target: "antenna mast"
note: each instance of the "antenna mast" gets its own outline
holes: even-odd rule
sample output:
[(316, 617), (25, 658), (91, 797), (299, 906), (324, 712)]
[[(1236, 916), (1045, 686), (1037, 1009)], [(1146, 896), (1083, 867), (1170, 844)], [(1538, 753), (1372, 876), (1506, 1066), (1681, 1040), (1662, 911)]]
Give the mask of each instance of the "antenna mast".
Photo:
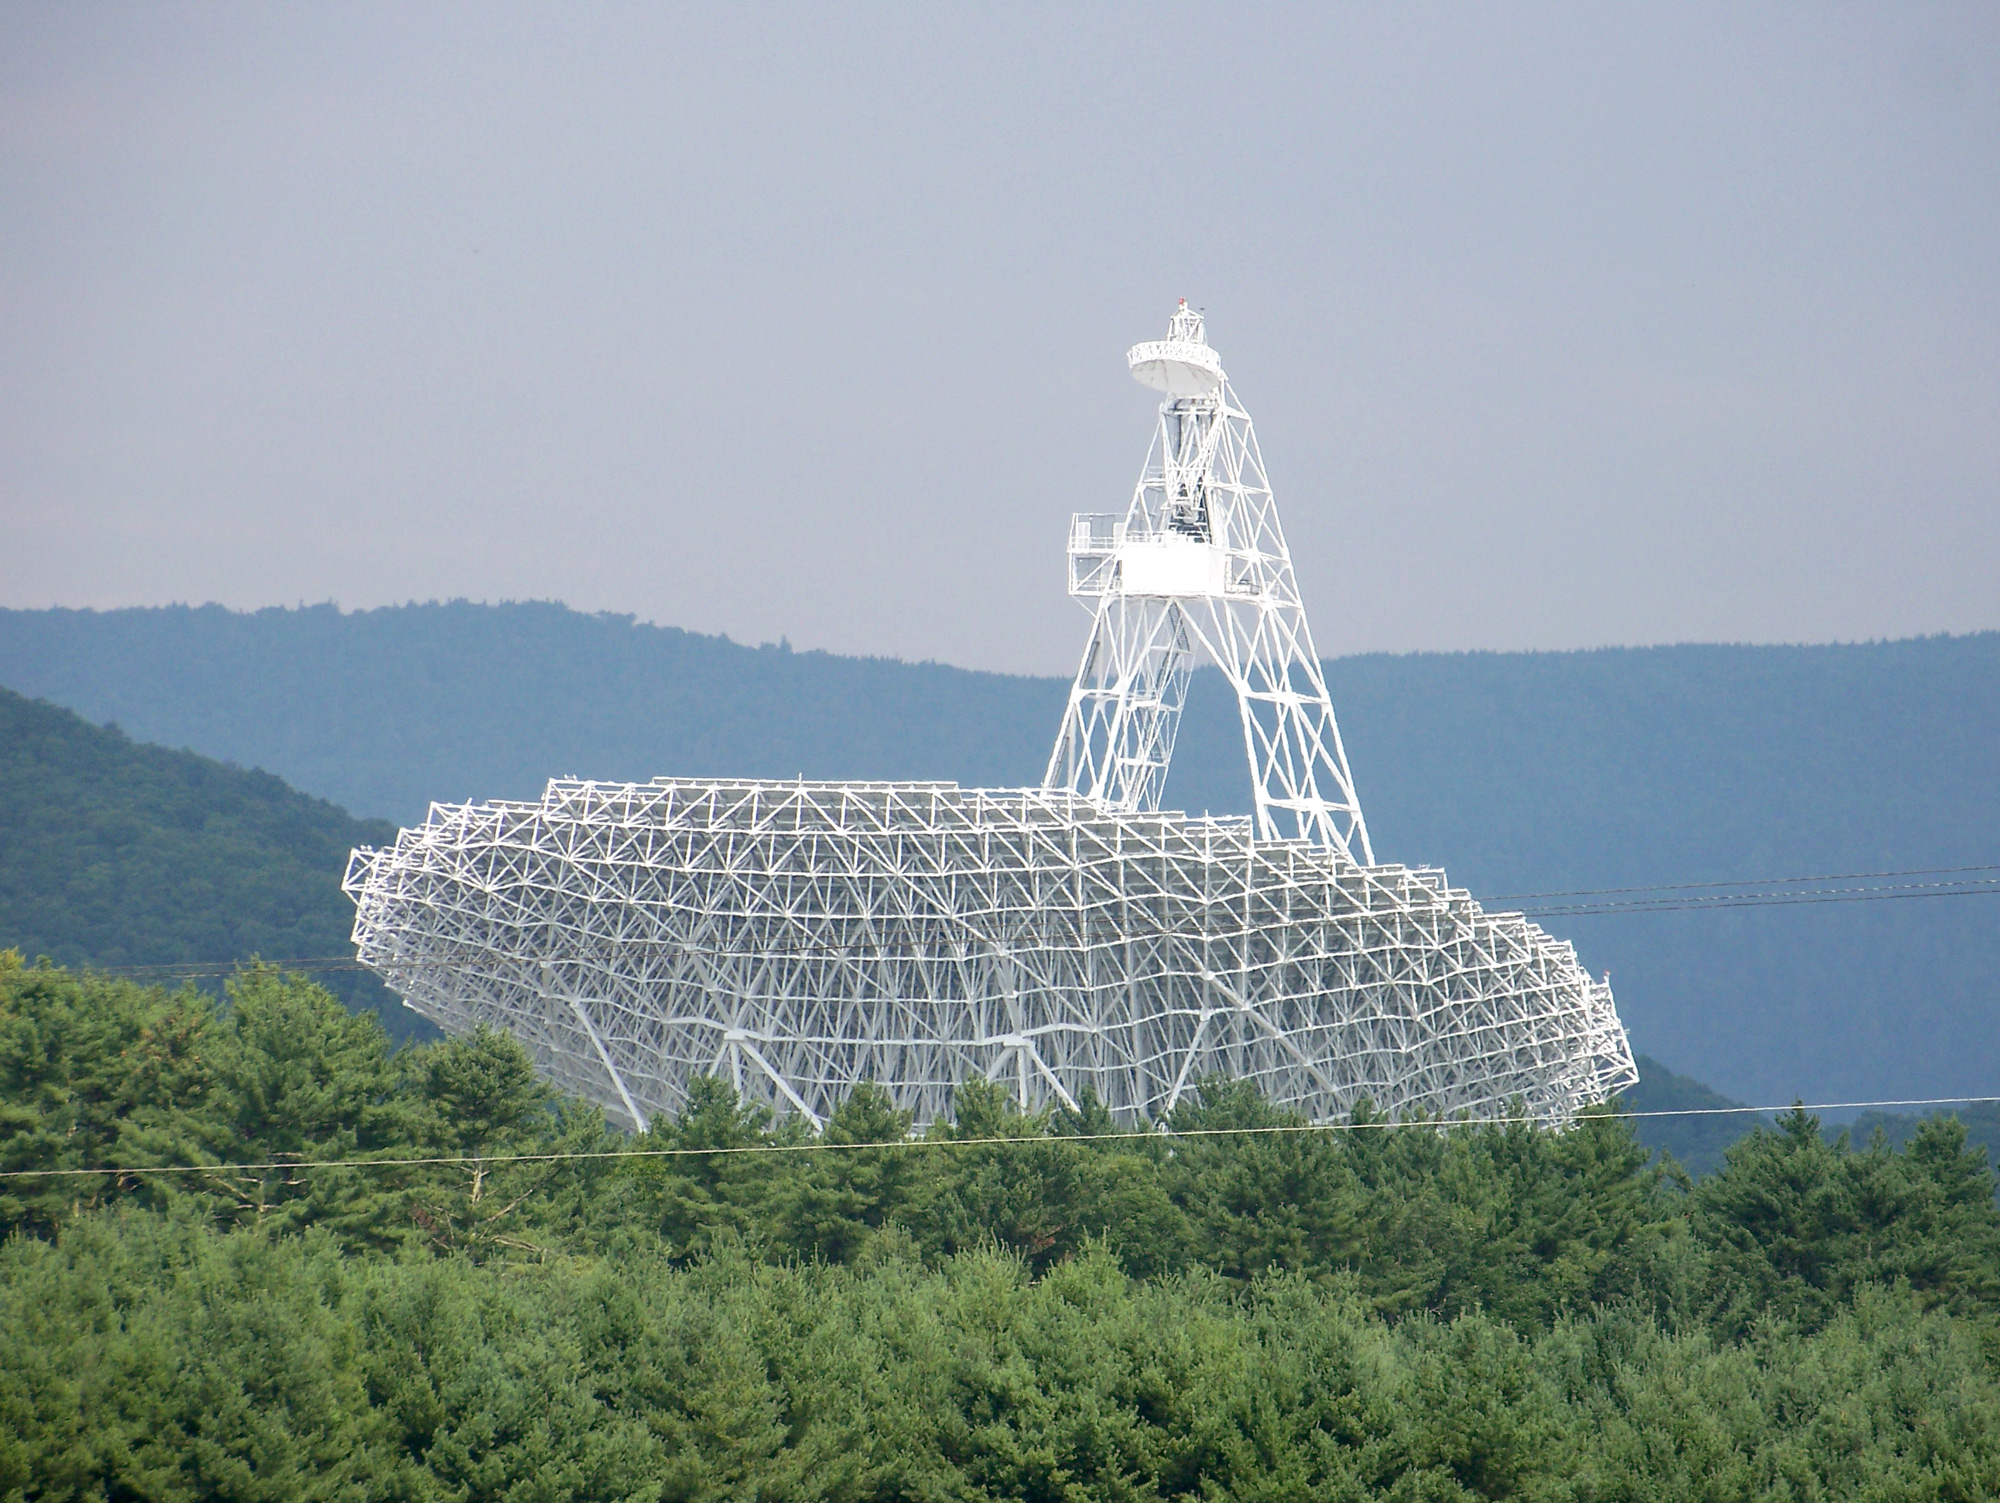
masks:
[(1126, 513), (1075, 515), (1069, 539), (1070, 594), (1094, 607), (1094, 621), (1045, 778), (1045, 788), (1066, 788), (1121, 811), (1152, 811), (1159, 806), (1197, 648), (1220, 667), (1236, 692), (1253, 788), (1257, 839), (1307, 841), (1372, 866), (1372, 850), (1254, 432), (1205, 336), (1203, 315), (1181, 300), (1165, 340), (1136, 344), (1127, 356), (1134, 379), (1165, 395), (1152, 448)]

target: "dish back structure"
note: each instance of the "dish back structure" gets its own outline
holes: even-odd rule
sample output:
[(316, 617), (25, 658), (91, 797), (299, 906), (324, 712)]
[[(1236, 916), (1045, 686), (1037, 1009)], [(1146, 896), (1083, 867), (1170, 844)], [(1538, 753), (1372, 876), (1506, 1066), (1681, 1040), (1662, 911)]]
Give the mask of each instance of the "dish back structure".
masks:
[[(356, 951), (412, 1008), (452, 1033), (487, 1023), (518, 1036), (548, 1077), (638, 1128), (681, 1105), (692, 1077), (708, 1074), (817, 1127), (858, 1081), (876, 1081), (921, 1124), (949, 1114), (956, 1083), (971, 1076), (1008, 1082), (1024, 1109), (1097, 1097), (1123, 1121), (1158, 1121), (1208, 1076), (1253, 1080), (1273, 1102), (1325, 1121), (1365, 1100), (1392, 1114), (1509, 1111), (1558, 1124), (1638, 1079), (1607, 985), (1590, 979), (1569, 947), (1516, 913), (1489, 914), (1437, 872), (1376, 864), (1249, 417), (1236, 400), (1196, 312), (1181, 304), (1164, 339), (1127, 355), (1134, 376), (1165, 395), (1152, 451), (1125, 513), (1075, 517), (1069, 540), (1070, 592), (1091, 606), (1094, 621), (1042, 788), (970, 791), (954, 784), (657, 779), (643, 785), (554, 779), (540, 801), (442, 805), (388, 848), (355, 850), (343, 884), (356, 901)], [(1157, 810), (1196, 653), (1215, 660), (1236, 691), (1256, 810), (1247, 820), (1197, 819)]]

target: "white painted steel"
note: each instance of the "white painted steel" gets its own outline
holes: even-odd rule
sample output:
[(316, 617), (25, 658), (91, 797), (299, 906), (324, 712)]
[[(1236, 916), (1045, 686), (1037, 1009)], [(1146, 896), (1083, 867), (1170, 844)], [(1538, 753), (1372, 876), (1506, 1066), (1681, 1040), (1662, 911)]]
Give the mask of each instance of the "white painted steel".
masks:
[[(1093, 605), (1095, 616), (1045, 780), (1125, 811), (1158, 809), (1196, 651), (1219, 665), (1238, 697), (1259, 839), (1306, 839), (1371, 863), (1370, 842), (1251, 421), (1219, 372), (1213, 388), (1169, 397), (1162, 405), (1152, 449), (1124, 516), (1080, 515), (1071, 521), (1070, 592)], [(1207, 350), (1202, 316), (1182, 302), (1163, 347)], [(1144, 362), (1139, 346), (1130, 357), (1136, 375)]]
[[(1185, 303), (1164, 342), (1132, 351), (1133, 371), (1168, 393), (1152, 458), (1125, 514), (1076, 517), (1070, 535), (1071, 592), (1095, 605), (1093, 630), (1043, 788), (970, 791), (948, 783), (790, 783), (665, 778), (642, 784), (552, 780), (541, 801), (440, 805), (387, 849), (355, 851), (343, 884), (357, 902), (357, 953), (414, 1009), (452, 1033), (488, 1023), (520, 1037), (547, 1076), (635, 1126), (680, 1107), (693, 1076), (722, 1074), (746, 1096), (819, 1123), (859, 1080), (876, 1080), (922, 1124), (949, 1113), (954, 1086), (972, 1075), (1006, 1082), (1029, 1109), (1095, 1094), (1123, 1121), (1157, 1120), (1208, 1076), (1243, 1078), (1316, 1120), (1342, 1116), (1364, 1098), (1388, 1113), (1525, 1110), (1556, 1124), (1638, 1078), (1608, 987), (1585, 974), (1571, 949), (1516, 913), (1488, 914), (1438, 873), (1375, 864), (1253, 435)], [(1196, 650), (1217, 660), (1236, 688), (1257, 802), (1254, 819), (1217, 821), (1156, 812)]]
[(878, 1080), (923, 1123), (948, 1112), (954, 1083), (973, 1075), (1006, 1081), (1026, 1107), (1074, 1102), (1087, 1087), (1123, 1120), (1157, 1119), (1212, 1074), (1251, 1079), (1276, 1102), (1328, 1119), (1366, 1098), (1388, 1112), (1525, 1109), (1557, 1122), (1636, 1078), (1607, 988), (1582, 972), (1571, 949), (1517, 914), (1488, 914), (1436, 872), (1359, 864), (1321, 845), (1254, 840), (1249, 823), (1119, 811), (1062, 790), (966, 790), (951, 784), (658, 780), (644, 785), (553, 780), (541, 801), (434, 806), (429, 820), (381, 851), (356, 851), (347, 874), (361, 956), (417, 1011), (455, 1033), (485, 1022), (519, 1036), (551, 1079), (632, 1122), (677, 1109), (693, 1075), (724, 1074), (749, 1096), (821, 1121), (857, 1080)]
[(1173, 397), (1188, 397), (1209, 394), (1221, 386), (1225, 378), (1217, 353), (1204, 341), (1202, 313), (1188, 308), (1184, 298), (1171, 321), (1167, 340), (1138, 343), (1128, 353), (1128, 367), (1139, 382)]

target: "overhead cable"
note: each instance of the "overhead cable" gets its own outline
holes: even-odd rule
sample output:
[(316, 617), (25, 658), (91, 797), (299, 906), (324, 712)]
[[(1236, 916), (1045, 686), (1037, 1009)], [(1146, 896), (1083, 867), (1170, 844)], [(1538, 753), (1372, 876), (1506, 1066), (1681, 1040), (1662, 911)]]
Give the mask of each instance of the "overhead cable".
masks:
[[(507, 1164), (696, 1158), (840, 1152), (1045, 1146), (1283, 1136), (1411, 1128), (1542, 1126), (1541, 1119), (1520, 1115), (1357, 1121), (1185, 1129), (1157, 1128), (1093, 1134), (988, 1136), (972, 1138), (912, 1138), (879, 1143), (831, 1141), (821, 1138), (792, 1142), (716, 1146), (569, 1150), (511, 1154), (200, 1163), (0, 1171), (0, 1181), (104, 1175), (121, 1176), (434, 1167), (481, 1169)], [(1643, 1110), (1584, 1115), (1583, 1120), (1627, 1120), (1988, 1104), (2000, 1103), (2000, 1096), (1959, 1096), (1953, 1097)]]

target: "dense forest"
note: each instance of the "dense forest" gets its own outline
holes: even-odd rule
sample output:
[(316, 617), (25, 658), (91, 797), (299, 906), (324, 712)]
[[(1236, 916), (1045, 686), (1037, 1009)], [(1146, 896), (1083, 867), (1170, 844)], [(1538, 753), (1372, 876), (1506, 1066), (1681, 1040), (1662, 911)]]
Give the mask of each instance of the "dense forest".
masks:
[[(550, 774), (642, 779), (662, 774), (942, 778), (987, 785), (1039, 780), (1064, 698), (1064, 682), (745, 645), (544, 602), (485, 606), (461, 602), (366, 611), (186, 609), (0, 611), (0, 682), (157, 741), (267, 770), (359, 814), (415, 822), (431, 800), (536, 796)], [(1479, 896), (1983, 864), (1999, 861), (2000, 632), (1907, 641), (1807, 647), (1685, 646), (1588, 652), (1379, 655), (1329, 660), (1326, 668), (1377, 851), (1386, 859), (1441, 865)], [(1621, 1013), (1644, 1052), (1745, 1102), (1987, 1094), (2000, 1087), (2000, 932), (1989, 897), (1565, 917), (1554, 923), (1594, 973), (1611, 970)], [(1218, 679), (1198, 673), (1167, 793), (1170, 806), (1242, 812), (1249, 796), (1240, 737)]]
[(1650, 1157), (1614, 1110), (1570, 1129), (1353, 1121), (1309, 1132), (1242, 1087), (1212, 1082), (1159, 1132), (1119, 1134), (1097, 1107), (1025, 1117), (994, 1087), (962, 1088), (953, 1121), (918, 1139), (875, 1089), (858, 1088), (816, 1139), (705, 1081), (680, 1117), (631, 1140), (540, 1084), (518, 1044), (490, 1033), (395, 1050), (373, 1017), (268, 966), (240, 973), (224, 1000), (18, 962), (0, 967), (0, 1398), (0, 1497), (587, 1499), (1632, 1499), (1985, 1498), (2000, 1493), (2000, 1215), (1985, 1158), (1949, 1118), (1857, 1145), (1797, 1111), (1752, 1132), (1699, 1182)]
[[(202, 756), (134, 742), (116, 728), (93, 726), (68, 711), (0, 689), (0, 944), (69, 964), (112, 968), (221, 963), (258, 953), (275, 959), (348, 955), (354, 908), (338, 887), (351, 847), (393, 840), (396, 828), (380, 820), (357, 820), (330, 803), (301, 794), (269, 773), (232, 767)], [(376, 1009), (396, 1037), (435, 1037), (435, 1031), (389, 995), (372, 974), (349, 969), (324, 973), (324, 981), (352, 1006)]]

